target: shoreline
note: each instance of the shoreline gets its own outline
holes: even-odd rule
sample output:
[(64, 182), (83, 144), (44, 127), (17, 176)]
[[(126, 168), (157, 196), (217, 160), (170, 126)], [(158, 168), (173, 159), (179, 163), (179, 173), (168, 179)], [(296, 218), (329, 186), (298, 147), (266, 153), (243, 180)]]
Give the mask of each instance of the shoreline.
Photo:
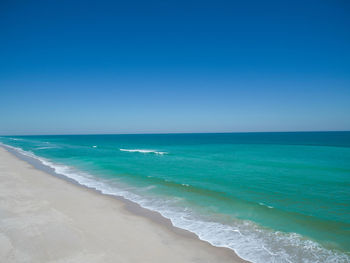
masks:
[[(163, 217), (157, 212), (146, 209), (137, 204), (122, 197), (103, 194), (99, 191), (79, 184), (70, 178), (55, 173), (54, 170), (44, 165), (38, 160), (22, 155), (11, 149), (5, 146), (0, 146), (0, 169), (6, 169), (5, 173), (1, 173), (2, 181), (6, 181), (6, 173), (15, 173), (18, 180), (22, 180), (24, 175), (19, 173), (20, 170), (28, 176), (36, 178), (35, 182), (39, 184), (51, 182), (50, 187), (50, 191), (61, 192), (63, 187), (72, 197), (84, 195), (88, 200), (84, 201), (90, 213), (97, 209), (89, 206), (89, 201), (93, 199), (97, 199), (96, 203), (103, 203), (105, 215), (100, 213), (93, 216), (97, 222), (111, 220), (106, 218), (107, 214), (116, 218), (116, 221), (122, 221), (119, 217), (129, 217), (138, 222), (136, 226), (130, 226), (131, 223), (125, 220), (118, 226), (111, 227), (113, 231), (103, 233), (118, 243), (126, 241), (111, 236), (119, 234), (127, 228), (132, 230), (136, 227), (148, 233), (149, 234), (145, 236), (135, 232), (134, 236), (128, 236), (130, 251), (125, 252), (121, 255), (119, 250), (118, 255), (123, 262), (149, 262), (143, 257), (147, 256), (152, 258), (150, 262), (164, 262), (166, 256), (168, 262), (233, 262), (237, 263), (248, 262), (238, 257), (234, 251), (228, 248), (216, 247), (205, 241), (201, 240), (193, 233), (183, 229), (173, 226), (170, 220)], [(56, 193), (50, 194), (44, 189), (39, 190), (45, 193), (48, 199), (54, 203), (61, 203), (61, 210), (66, 211), (67, 203), (59, 199), (63, 196)], [(140, 259), (136, 259), (132, 249), (141, 250), (135, 246), (134, 242), (139, 243), (141, 238), (150, 248), (139, 255)], [(68, 216), (78, 217), (74, 223), (78, 229), (80, 224), (85, 224), (84, 220), (90, 221), (88, 217), (82, 218), (76, 215), (77, 211), (69, 211)], [(88, 261), (86, 262), (98, 262), (102, 261), (107, 262), (115, 257), (114, 253), (106, 254), (103, 249), (100, 253), (105, 254), (103, 259)], [(98, 234), (97, 228), (96, 224), (90, 224), (88, 229), (85, 229), (85, 235)], [(6, 249), (0, 249), (0, 255), (9, 260), (6, 262), (26, 262), (25, 260), (21, 261), (18, 257), (11, 261), (11, 258), (6, 257)], [(17, 249), (14, 245), (7, 253), (14, 255)], [(75, 254), (81, 254), (84, 247), (76, 250)], [(50, 260), (46, 259), (45, 260), (35, 259), (36, 262), (46, 262)], [(7, 201), (6, 190), (4, 195), (0, 199)], [(5, 228), (1, 222), (0, 227), (5, 229), (1, 232), (6, 233), (6, 226)], [(118, 251), (118, 247), (114, 247), (113, 243), (107, 244)], [(154, 245), (148, 242), (148, 238), (152, 238)], [(55, 235), (49, 239), (55, 243)], [(27, 183), (26, 188), (30, 187), (33, 182)], [(20, 196), (21, 189), (15, 189)], [(12, 180), (14, 179), (7, 176), (7, 180)], [(174, 257), (174, 249), (178, 251)], [(1, 237), (0, 243), (6, 241), (1, 241), (5, 237)], [(65, 223), (59, 227), (66, 227)], [(7, 236), (7, 239), (11, 241), (11, 237)], [(148, 232), (151, 227), (154, 231)], [(156, 253), (149, 251), (155, 249)], [(88, 254), (91, 252), (87, 251), (84, 253)], [(48, 209), (53, 209), (49, 205)], [(84, 241), (89, 243), (89, 239)], [(21, 245), (26, 246), (25, 242)], [(4, 209), (0, 206), (0, 210)], [(80, 260), (71, 262), (79, 262)], [(41, 200), (42, 196), (38, 199)]]

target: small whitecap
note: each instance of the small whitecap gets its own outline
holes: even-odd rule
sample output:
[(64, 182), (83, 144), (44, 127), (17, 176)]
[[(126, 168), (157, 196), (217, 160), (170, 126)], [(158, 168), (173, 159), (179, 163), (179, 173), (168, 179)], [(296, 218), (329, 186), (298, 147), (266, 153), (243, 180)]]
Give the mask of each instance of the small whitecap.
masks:
[(145, 153), (149, 153), (158, 154), (160, 155), (167, 154), (167, 152), (162, 152), (153, 150), (145, 149), (122, 149), (122, 148), (118, 150), (125, 152), (130, 152)]

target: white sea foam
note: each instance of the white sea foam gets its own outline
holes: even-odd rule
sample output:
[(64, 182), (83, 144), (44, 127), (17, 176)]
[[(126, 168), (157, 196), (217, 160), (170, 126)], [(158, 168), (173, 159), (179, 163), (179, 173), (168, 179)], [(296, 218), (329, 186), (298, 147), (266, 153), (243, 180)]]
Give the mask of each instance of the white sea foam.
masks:
[(271, 206), (265, 204), (261, 202), (260, 201), (259, 205), (267, 207), (271, 209), (275, 207)]
[(255, 263), (264, 263), (268, 262), (283, 263), (297, 262), (314, 263), (328, 262), (341, 263), (350, 263), (350, 257), (343, 253), (329, 250), (324, 248), (314, 241), (308, 240), (295, 233), (284, 233), (265, 229), (250, 221), (237, 220), (228, 224), (221, 223), (202, 217), (196, 213), (189, 207), (185, 207), (178, 204), (184, 200), (180, 198), (159, 198), (148, 196), (143, 196), (138, 194), (153, 188), (143, 188), (138, 192), (136, 188), (124, 187), (112, 181), (107, 181), (76, 170), (69, 166), (58, 164), (16, 147), (4, 145), (26, 156), (37, 159), (43, 164), (54, 169), (57, 174), (62, 175), (75, 181), (80, 184), (99, 191), (104, 194), (109, 195), (120, 196), (136, 203), (147, 209), (158, 212), (166, 218), (170, 219), (174, 226), (187, 230), (196, 234), (200, 239), (204, 240), (217, 247), (226, 247), (232, 249), (241, 257)]
[(159, 154), (160, 155), (167, 154), (167, 152), (162, 152), (153, 150), (143, 149), (119, 149), (120, 151), (129, 152), (147, 153)]
[(43, 146), (45, 147), (39, 147), (35, 149), (37, 150), (48, 149), (52, 149), (57, 148), (59, 147), (51, 146)]
[(97, 146), (95, 145), (93, 145), (92, 148), (97, 148)]

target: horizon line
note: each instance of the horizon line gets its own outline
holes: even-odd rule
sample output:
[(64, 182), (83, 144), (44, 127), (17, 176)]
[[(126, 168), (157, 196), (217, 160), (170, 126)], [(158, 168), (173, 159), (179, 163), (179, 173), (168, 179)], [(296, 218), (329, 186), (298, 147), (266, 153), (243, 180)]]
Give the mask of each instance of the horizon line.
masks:
[(67, 136), (72, 135), (70, 136), (89, 135), (155, 135), (188, 134), (236, 134), (257, 133), (316, 133), (337, 132), (350, 132), (350, 130), (317, 130), (313, 131), (307, 130), (305, 131), (248, 131), (236, 132), (232, 131), (228, 132), (163, 132), (155, 133), (157, 132), (143, 133), (65, 133), (59, 134), (61, 133), (57, 133), (29, 134), (5, 134), (7, 135), (0, 134), (1, 137), (16, 136)]

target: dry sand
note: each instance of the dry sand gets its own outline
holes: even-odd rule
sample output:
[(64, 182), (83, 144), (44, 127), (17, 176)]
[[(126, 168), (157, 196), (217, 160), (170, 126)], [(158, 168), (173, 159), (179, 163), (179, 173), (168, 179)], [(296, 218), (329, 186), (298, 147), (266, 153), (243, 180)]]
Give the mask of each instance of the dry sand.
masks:
[(223, 248), (216, 248), (205, 242), (199, 240), (189, 233), (185, 234), (166, 224), (160, 223), (149, 217), (135, 213), (126, 208), (125, 202), (116, 199), (73, 184), (37, 169), (30, 164), (16, 157), (0, 146), (0, 262), (46, 262), (60, 262), (64, 263), (77, 262), (81, 263), (96, 262), (152, 262), (173, 263), (188, 262), (245, 262), (236, 256), (233, 251)]

